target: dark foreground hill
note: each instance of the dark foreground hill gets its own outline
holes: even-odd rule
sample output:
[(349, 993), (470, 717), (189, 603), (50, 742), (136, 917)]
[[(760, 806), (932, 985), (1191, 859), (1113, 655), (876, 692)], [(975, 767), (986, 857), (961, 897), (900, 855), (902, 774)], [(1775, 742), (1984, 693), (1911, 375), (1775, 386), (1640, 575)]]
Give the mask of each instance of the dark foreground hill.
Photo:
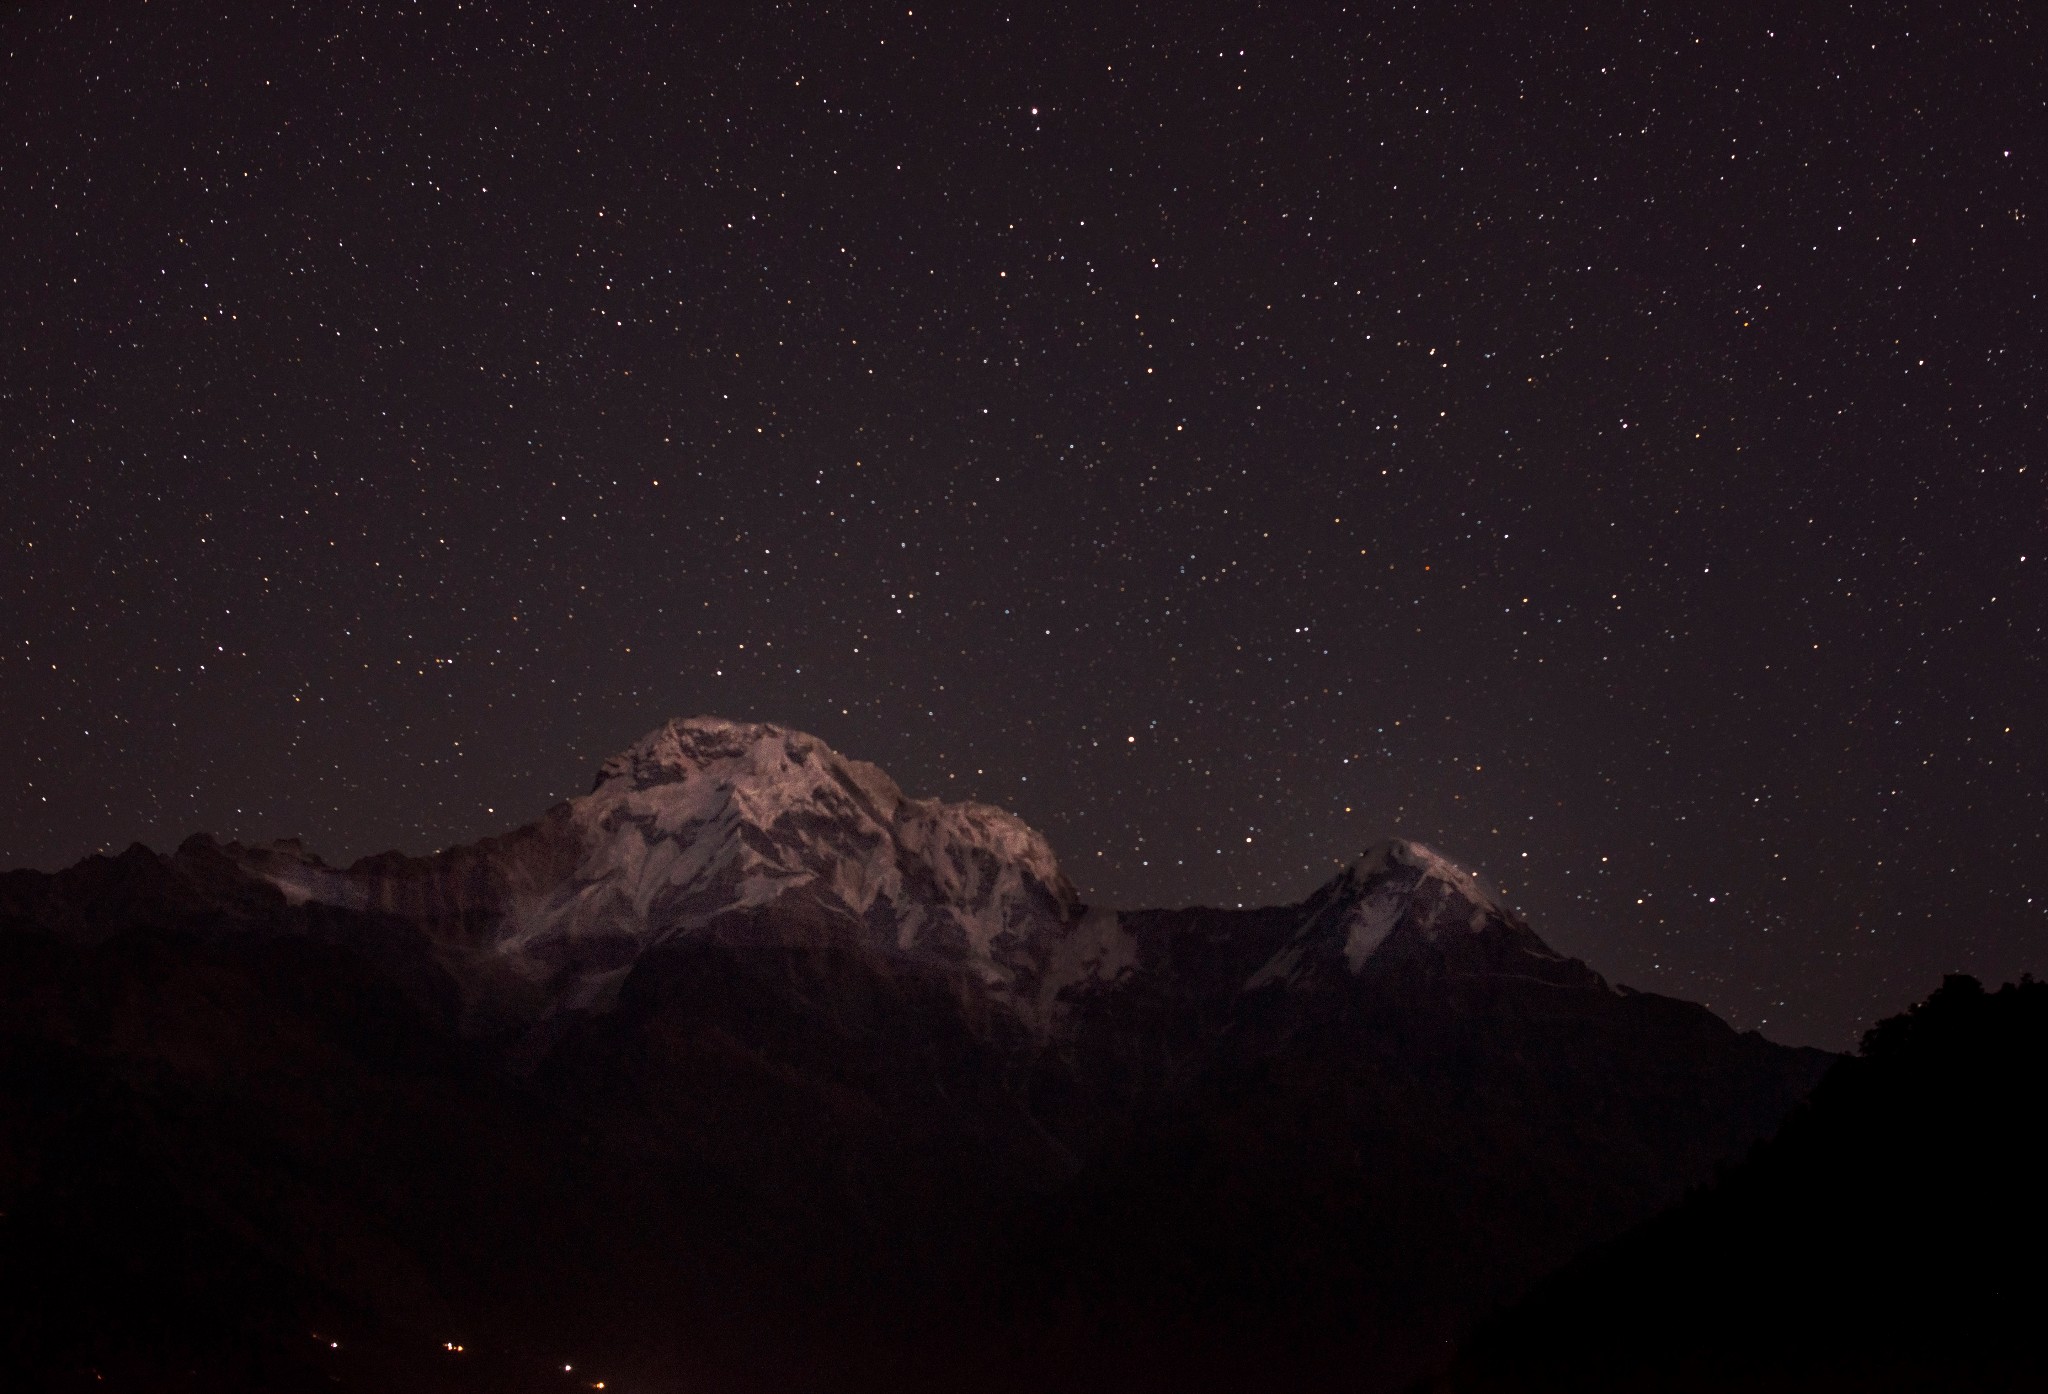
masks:
[(1775, 1139), (1678, 1207), (1572, 1265), (1480, 1332), (1445, 1387), (1460, 1394), (1535, 1394), (1552, 1391), (1915, 1391), (2048, 1389), (2048, 1026), (2048, 984), (2025, 980), (1988, 995), (1974, 979), (1953, 976), (1926, 1002), (1870, 1031), (1860, 1056), (1839, 1061)]
[(797, 732), (706, 719), (669, 724), (603, 767), (594, 791), (503, 837), (418, 860), (390, 854), (337, 870), (289, 843), (255, 849), (208, 840), (0, 879), (0, 1352), (10, 1389), (740, 1390), (1392, 1388), (1437, 1367), (1467, 1322), (1584, 1248), (1655, 1214), (1775, 1128), (1829, 1061), (1735, 1032), (1699, 1006), (1619, 988), (1552, 950), (1460, 869), (1415, 843), (1385, 843), (1298, 904), (1261, 910), (1108, 911), (1080, 904), (1039, 836), (999, 809), (907, 799), (882, 773)]

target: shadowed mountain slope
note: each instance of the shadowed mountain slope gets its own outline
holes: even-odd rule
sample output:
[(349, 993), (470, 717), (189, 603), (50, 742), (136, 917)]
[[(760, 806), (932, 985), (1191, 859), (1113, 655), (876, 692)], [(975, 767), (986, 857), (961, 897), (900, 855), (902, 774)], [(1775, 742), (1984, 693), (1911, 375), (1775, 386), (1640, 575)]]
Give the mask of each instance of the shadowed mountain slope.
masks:
[(1868, 1032), (1861, 1055), (1838, 1062), (1775, 1138), (1685, 1202), (1542, 1283), (1519, 1306), (1484, 1325), (1445, 1387), (1463, 1394), (1654, 1390), (1837, 1391), (2038, 1390), (2048, 1386), (2040, 1317), (2048, 1301), (2048, 1204), (2048, 985), (2027, 980), (1988, 995), (1974, 979), (1953, 976), (1924, 1003)]

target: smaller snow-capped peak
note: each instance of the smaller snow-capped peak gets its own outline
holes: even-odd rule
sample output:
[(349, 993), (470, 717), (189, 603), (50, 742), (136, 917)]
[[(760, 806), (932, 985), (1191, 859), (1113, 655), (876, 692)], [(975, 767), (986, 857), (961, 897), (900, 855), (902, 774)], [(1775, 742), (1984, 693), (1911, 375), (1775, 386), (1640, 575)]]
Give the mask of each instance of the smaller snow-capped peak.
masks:
[(1345, 872), (1344, 883), (1360, 892), (1349, 925), (1344, 949), (1348, 966), (1355, 974), (1393, 931), (1394, 925), (1406, 915), (1430, 942), (1445, 933), (1474, 932), (1508, 917), (1497, 902), (1483, 890), (1477, 876), (1420, 842), (1395, 838), (1369, 849)]
[(1476, 935), (1493, 926), (1515, 928), (1520, 922), (1483, 889), (1477, 876), (1420, 842), (1395, 838), (1370, 848), (1317, 894), (1323, 905), (1301, 930), (1246, 982), (1248, 989), (1301, 978), (1316, 962), (1340, 953), (1347, 972), (1357, 976), (1399, 930), (1406, 930), (1420, 945), (1433, 946), (1458, 937)]

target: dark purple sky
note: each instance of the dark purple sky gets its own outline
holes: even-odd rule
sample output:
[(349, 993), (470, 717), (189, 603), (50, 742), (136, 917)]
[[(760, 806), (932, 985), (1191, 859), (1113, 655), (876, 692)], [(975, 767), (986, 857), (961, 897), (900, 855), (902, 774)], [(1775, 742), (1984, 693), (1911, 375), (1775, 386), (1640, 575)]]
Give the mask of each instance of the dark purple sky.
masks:
[(1826, 23), (1720, 5), (1700, 19), (1609, 6), (733, 6), (398, 3), (265, 6), (13, 4), (0, 15), (0, 863), (51, 866), (135, 839), (301, 834), (331, 859), (466, 840), (532, 817), (666, 715), (708, 712), (795, 724), (892, 771), (909, 791), (999, 802), (1047, 831), (1085, 895), (1115, 905), (1292, 900), (1381, 836), (1416, 835), (1504, 885), (1544, 936), (1620, 981), (1695, 998), (1782, 1039), (1841, 1045), (1952, 971), (2048, 971), (2048, 550), (2043, 33), (2024, 5), (1824, 7)]

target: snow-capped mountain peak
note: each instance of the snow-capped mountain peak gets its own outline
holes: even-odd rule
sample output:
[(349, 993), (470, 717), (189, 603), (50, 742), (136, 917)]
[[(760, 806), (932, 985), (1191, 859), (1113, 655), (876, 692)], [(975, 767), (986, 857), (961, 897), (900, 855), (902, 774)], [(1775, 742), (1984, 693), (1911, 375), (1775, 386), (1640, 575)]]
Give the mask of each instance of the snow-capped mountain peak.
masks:
[(1417, 880), (1437, 883), (1476, 907), (1498, 912), (1499, 906), (1483, 889), (1477, 876), (1424, 844), (1409, 839), (1391, 839), (1370, 848), (1353, 863), (1346, 873), (1355, 884), (1363, 884), (1407, 869), (1419, 873)]
[[(823, 831), (812, 821), (819, 818), (876, 834), (887, 832), (912, 851), (958, 852), (975, 847), (1048, 886), (1066, 886), (1044, 838), (1009, 812), (989, 805), (909, 798), (879, 766), (840, 755), (815, 736), (776, 725), (699, 717), (671, 720), (603, 765), (591, 794), (572, 803), (579, 823), (593, 827), (608, 818), (653, 816), (661, 832), (739, 822), (760, 830)], [(941, 868), (942, 888), (970, 895), (973, 889)]]
[(989, 958), (998, 939), (1040, 919), (1065, 920), (1075, 911), (1074, 895), (1044, 838), (1012, 814), (992, 806), (908, 798), (877, 766), (841, 756), (814, 736), (779, 726), (701, 717), (672, 720), (603, 765), (592, 793), (571, 803), (571, 818), (589, 851), (578, 879), (629, 893), (650, 911), (712, 893), (729, 908), (757, 907), (803, 886), (832, 906), (862, 917), (884, 902), (901, 915), (898, 948), (934, 947), (954, 927), (977, 958)]
[(1322, 908), (1246, 983), (1247, 988), (1300, 980), (1321, 965), (1340, 960), (1345, 970), (1355, 977), (1399, 935), (1411, 949), (1455, 953), (1460, 943), (1491, 932), (1533, 945), (1545, 956), (1553, 957), (1519, 919), (1484, 890), (1477, 876), (1422, 843), (1397, 838), (1370, 848), (1318, 893)]
[[(522, 999), (518, 1014), (604, 1005), (645, 951), (681, 935), (752, 944), (763, 934), (808, 936), (805, 943), (905, 958), (935, 971), (966, 975), (997, 994), (1028, 999), (1049, 946), (1080, 915), (1076, 898), (1045, 839), (1013, 815), (986, 805), (909, 798), (877, 766), (843, 757), (813, 735), (774, 725), (699, 717), (669, 721), (602, 765), (591, 793), (570, 800), (522, 842), (483, 854), (493, 895), (465, 906), (466, 933), (443, 940), (445, 962), (475, 1001)], [(266, 865), (264, 874), (291, 898), (375, 906), (407, 898), (387, 883), (432, 883), (450, 873), (458, 852), (424, 860), (360, 865), (345, 873), (298, 865)], [(766, 921), (752, 913), (773, 905), (800, 912)], [(428, 895), (439, 902), (464, 893), (442, 888)]]

